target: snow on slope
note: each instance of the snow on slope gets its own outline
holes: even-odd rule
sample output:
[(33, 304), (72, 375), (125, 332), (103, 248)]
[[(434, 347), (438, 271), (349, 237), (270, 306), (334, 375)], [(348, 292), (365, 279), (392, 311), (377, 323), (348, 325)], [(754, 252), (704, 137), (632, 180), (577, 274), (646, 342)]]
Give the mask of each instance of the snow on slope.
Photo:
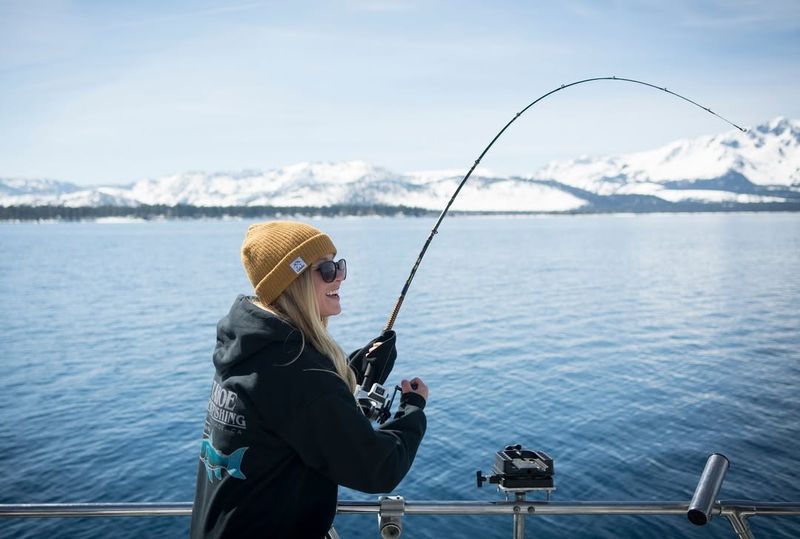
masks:
[(143, 204), (161, 204), (170, 205), (183, 204), (201, 206), (265, 205), (287, 205), (318, 206), (338, 203), (344, 191), (342, 187), (357, 181), (376, 181), (393, 177), (392, 173), (384, 169), (372, 166), (362, 161), (339, 163), (300, 163), (267, 172), (255, 171), (244, 171), (240, 173), (218, 173), (209, 175), (202, 172), (192, 172), (136, 182), (131, 189), (131, 197)]
[(530, 176), (539, 179), (550, 179), (601, 195), (625, 193), (627, 185), (644, 182), (661, 183), (671, 181), (713, 179), (721, 177), (732, 171), (740, 173), (755, 185), (800, 186), (800, 121), (777, 118), (744, 133), (734, 130), (723, 134), (676, 141), (658, 149), (613, 157), (582, 157), (574, 160), (550, 163)]
[[(586, 205), (586, 201), (559, 189), (520, 179), (498, 178), (490, 178), (472, 175), (452, 205), (452, 210), (459, 211), (522, 211), (555, 212), (574, 210)], [(416, 177), (411, 177), (411, 183), (425, 187), (407, 192), (403, 199), (403, 205), (429, 209), (442, 210), (464, 176), (452, 176), (437, 180), (429, 172), (424, 184)], [(379, 197), (380, 203), (390, 205), (397, 197), (389, 196)]]
[[(658, 149), (611, 157), (583, 157), (573, 160), (550, 163), (528, 178), (502, 177), (482, 168), (476, 169), (452, 208), (464, 211), (570, 211), (586, 206), (593, 195), (649, 195), (671, 202), (743, 203), (752, 204), (786, 201), (785, 195), (800, 201), (800, 121), (777, 118), (746, 133), (734, 131), (718, 135), (677, 141)], [(336, 163), (299, 163), (269, 171), (247, 170), (235, 173), (223, 172), (217, 173), (191, 172), (141, 180), (129, 186), (107, 186), (83, 188), (73, 184), (48, 180), (0, 179), (0, 205), (127, 206), (146, 205), (243, 206), (324, 206), (341, 204), (362, 205), (412, 206), (437, 210), (442, 209), (465, 174), (466, 170), (422, 171), (399, 175), (361, 161)]]

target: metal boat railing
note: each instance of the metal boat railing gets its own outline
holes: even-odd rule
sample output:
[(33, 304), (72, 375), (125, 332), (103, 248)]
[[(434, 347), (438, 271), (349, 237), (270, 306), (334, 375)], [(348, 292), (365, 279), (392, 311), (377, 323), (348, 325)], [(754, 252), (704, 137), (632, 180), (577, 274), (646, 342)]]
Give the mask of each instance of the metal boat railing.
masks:
[[(748, 500), (714, 501), (721, 487), (728, 465), (727, 458), (713, 453), (708, 460), (690, 502), (578, 502), (534, 501), (525, 499), (525, 493), (516, 492), (516, 499), (508, 501), (408, 501), (398, 496), (385, 496), (376, 501), (338, 501), (337, 514), (373, 514), (378, 516), (378, 532), (383, 539), (400, 537), (402, 530), (402, 518), (409, 515), (450, 515), (511, 516), (514, 523), (513, 538), (520, 539), (524, 538), (524, 524), (526, 517), (568, 515), (684, 515), (695, 525), (704, 525), (717, 515), (727, 518), (739, 539), (753, 539), (747, 519), (753, 516), (800, 516), (800, 502), (756, 502)], [(169, 503), (60, 503), (38, 504), (0, 504), (0, 518), (83, 517), (135, 517), (191, 516), (192, 506), (190, 502)]]
[[(510, 516), (523, 515), (528, 517), (562, 515), (686, 515), (690, 505), (685, 502), (562, 502), (508, 501), (486, 502), (460, 501), (403, 501), (402, 516), (413, 515), (503, 515)], [(191, 516), (192, 507), (190, 502), (170, 503), (103, 503), (23, 504), (0, 504), (0, 517), (144, 517)], [(752, 516), (800, 516), (800, 503), (758, 502), (744, 501), (720, 501), (713, 504), (711, 512), (714, 516), (722, 516), (728, 519), (739, 538), (748, 539), (753, 537), (746, 519)], [(387, 517), (380, 501), (339, 501), (337, 514), (375, 514), (379, 519)]]

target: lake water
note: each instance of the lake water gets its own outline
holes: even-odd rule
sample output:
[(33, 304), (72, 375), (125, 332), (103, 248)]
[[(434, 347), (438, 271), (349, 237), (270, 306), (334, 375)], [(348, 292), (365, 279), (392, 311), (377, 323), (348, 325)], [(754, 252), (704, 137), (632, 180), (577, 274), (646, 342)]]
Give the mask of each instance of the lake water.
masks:
[[(419, 375), (430, 385), (429, 426), (413, 468), (395, 492), (411, 500), (497, 500), (495, 489), (475, 487), (475, 470), (489, 471), (495, 452), (511, 442), (545, 451), (555, 458), (556, 501), (689, 500), (708, 454), (722, 452), (732, 461), (720, 498), (771, 501), (800, 500), (800, 390), (800, 214), (696, 214), (692, 215), (564, 216), (513, 218), (446, 218), (424, 259), (396, 323), (400, 356), (392, 378)], [(238, 221), (115, 223), (0, 224), (0, 357), (3, 366), (0, 450), (0, 503), (191, 501), (206, 403), (211, 385), (215, 325), (237, 295), (250, 289), (239, 261), (239, 248), (248, 222)], [(333, 237), (350, 270), (342, 289), (343, 314), (332, 321), (331, 331), (347, 351), (379, 334), (434, 220), (426, 218), (314, 220)], [(700, 529), (681, 517), (529, 517), (528, 537), (735, 537), (726, 520), (717, 519)], [(183, 537), (188, 531), (188, 517), (0, 520), (2, 537)], [(406, 517), (405, 537), (511, 537), (510, 517)], [(750, 520), (756, 537), (800, 537), (800, 517), (757, 517)], [(376, 537), (375, 516), (339, 516), (335, 524), (343, 537)], [(343, 489), (340, 499), (376, 499)]]

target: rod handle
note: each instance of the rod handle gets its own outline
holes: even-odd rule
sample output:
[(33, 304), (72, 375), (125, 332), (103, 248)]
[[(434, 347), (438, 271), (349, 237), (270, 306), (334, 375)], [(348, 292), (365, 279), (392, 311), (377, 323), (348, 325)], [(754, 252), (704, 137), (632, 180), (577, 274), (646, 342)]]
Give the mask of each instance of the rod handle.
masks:
[(392, 329), (401, 307), (405, 296), (405, 290), (398, 298), (392, 311), (385, 327), (384, 328), (384, 332)]

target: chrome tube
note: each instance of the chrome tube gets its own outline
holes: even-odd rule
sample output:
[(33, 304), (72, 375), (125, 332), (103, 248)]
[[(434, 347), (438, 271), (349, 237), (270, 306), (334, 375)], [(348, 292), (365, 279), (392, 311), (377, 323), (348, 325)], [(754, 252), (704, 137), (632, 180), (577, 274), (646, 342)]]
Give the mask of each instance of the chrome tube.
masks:
[(190, 516), (192, 511), (192, 502), (176, 502), (174, 503), (94, 503), (4, 504), (0, 505), (0, 518), (5, 517), (107, 517), (130, 516)]
[[(405, 501), (404, 514), (431, 515), (514, 515), (514, 506), (529, 515), (672, 515), (685, 514), (690, 506), (685, 502), (543, 502), (527, 501), (523, 503), (500, 501), (496, 502), (478, 501)], [(0, 504), (0, 518), (139, 516), (191, 516), (192, 502), (175, 502), (171, 503), (92, 503)], [(800, 516), (800, 502), (755, 502), (743, 500), (724, 500), (715, 507), (721, 515), (736, 514), (747, 516)], [(341, 514), (379, 514), (380, 503), (373, 501), (339, 501), (337, 512)]]
[[(507, 501), (490, 502), (484, 501), (425, 501), (419, 502), (405, 501), (404, 515), (512, 515), (520, 513), (528, 515), (595, 515), (600, 514), (637, 515), (662, 515), (685, 514), (689, 506), (684, 502), (545, 502), (525, 501), (521, 502)], [(0, 518), (85, 517), (156, 516), (191, 516), (192, 502), (171, 503), (126, 503), (0, 504)], [(800, 515), (800, 506), (788, 504), (750, 504), (736, 507), (740, 512), (750, 514), (760, 513), (763, 505), (766, 509), (766, 514)], [(339, 501), (337, 514), (379, 514), (381, 503), (373, 501)]]
[(739, 539), (754, 539), (746, 518), (746, 516), (737, 511), (725, 513), (734, 531), (737, 535)]
[(755, 502), (747, 500), (724, 500), (719, 502), (721, 513), (734, 512), (747, 516), (759, 515), (760, 516), (800, 516), (800, 503), (796, 502)]
[[(434, 501), (406, 502), (402, 510), (394, 511), (403, 515), (516, 515), (518, 520), (537, 515), (686, 515), (690, 505), (683, 502), (551, 502), (522, 500), (518, 501)], [(140, 517), (191, 516), (192, 504), (188, 502), (171, 503), (112, 503), (56, 504), (0, 504), (0, 520), (4, 517)], [(800, 516), (800, 502), (757, 502), (746, 500), (721, 501), (713, 506), (713, 510), (728, 519), (739, 539), (753, 539), (747, 520), (750, 516)], [(381, 514), (381, 503), (373, 501), (339, 501), (338, 514)]]
[(723, 454), (715, 453), (708, 458), (699, 481), (696, 488), (688, 509), (687, 514), (689, 521), (696, 525), (701, 526), (710, 521), (713, 515), (714, 503), (720, 490), (729, 466), (729, 460)]
[[(521, 502), (511, 501), (486, 502), (466, 501), (425, 501), (421, 502), (405, 501), (405, 515), (513, 515), (517, 514), (538, 515), (684, 515), (689, 507), (686, 502), (548, 502), (525, 501)], [(359, 501), (340, 501), (338, 505), (338, 514), (374, 514), (379, 512), (379, 504), (375, 502)]]
[(522, 512), (522, 505), (526, 503), (524, 491), (515, 493), (516, 500), (513, 509), (514, 512), (513, 517), (513, 539), (524, 539), (525, 531), (525, 516), (527, 512)]

